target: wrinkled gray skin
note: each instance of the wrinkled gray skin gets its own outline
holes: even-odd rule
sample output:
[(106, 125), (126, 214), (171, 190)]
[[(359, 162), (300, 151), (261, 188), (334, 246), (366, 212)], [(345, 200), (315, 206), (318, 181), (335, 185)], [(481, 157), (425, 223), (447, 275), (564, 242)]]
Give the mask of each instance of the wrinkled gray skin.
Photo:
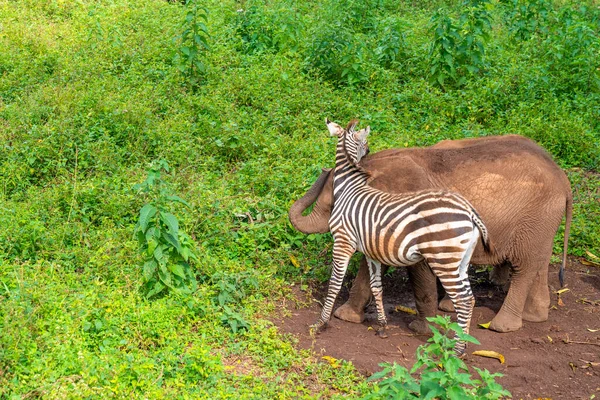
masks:
[[(360, 164), (373, 176), (370, 185), (381, 190), (397, 193), (434, 188), (442, 188), (460, 193), (471, 202), (487, 226), (495, 251), (491, 254), (486, 253), (479, 243), (470, 262), (476, 265), (494, 265), (502, 267), (495, 275), (507, 275), (507, 265), (512, 267), (511, 283), (502, 308), (491, 322), (490, 329), (500, 332), (508, 332), (520, 329), (523, 321), (541, 322), (547, 320), (550, 301), (547, 279), (554, 235), (566, 213), (563, 266), (566, 262), (567, 243), (571, 219), (572, 197), (569, 181), (564, 173), (544, 150), (532, 141), (517, 135), (440, 142), (434, 146), (426, 148), (392, 149), (367, 156)], [(332, 207), (332, 172), (325, 170), (304, 196), (295, 202), (289, 212), (290, 221), (298, 231), (306, 233), (323, 233), (329, 231), (328, 222)], [(415, 296), (418, 317), (409, 327), (418, 332), (427, 332), (425, 317), (434, 316), (439, 304), (435, 277), (426, 263), (407, 269)], [(335, 311), (335, 316), (343, 320), (360, 323), (364, 320), (364, 308), (371, 297), (366, 262), (363, 258), (348, 301)], [(451, 304), (444, 299), (439, 307), (451, 312)], [(314, 202), (313, 211), (305, 216), (301, 214)]]

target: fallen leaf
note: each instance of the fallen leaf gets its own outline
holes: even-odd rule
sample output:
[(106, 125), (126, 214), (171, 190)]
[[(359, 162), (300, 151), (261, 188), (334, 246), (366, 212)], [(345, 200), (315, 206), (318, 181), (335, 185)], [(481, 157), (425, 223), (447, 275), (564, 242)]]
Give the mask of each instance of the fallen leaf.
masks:
[(595, 306), (600, 305), (600, 301), (591, 301), (585, 298), (580, 299), (576, 300), (576, 302), (584, 304), (589, 304)]
[(414, 315), (417, 315), (417, 311), (411, 308), (399, 305), (400, 306), (396, 306), (394, 310), (397, 312), (402, 312)]
[(369, 332), (369, 330), (373, 330), (373, 329), (370, 325), (367, 329)]
[(557, 303), (559, 306), (563, 306), (565, 305), (561, 298), (559, 296)]
[(505, 363), (505, 359), (503, 355), (497, 352), (493, 351), (481, 350), (479, 350), (472, 353), (474, 355), (482, 356), (483, 357), (494, 358), (500, 361), (501, 365)]
[(573, 371), (574, 372), (575, 372), (577, 367), (576, 367), (574, 363), (570, 362), (569, 361), (569, 365)]
[(600, 329), (593, 329), (587, 328), (588, 331), (594, 333), (600, 331)]
[(582, 259), (581, 262), (581, 264), (591, 266), (600, 267), (600, 263), (586, 260), (587, 259)]
[(330, 365), (334, 368), (338, 368), (340, 367), (339, 362), (339, 360), (333, 357), (329, 356), (322, 356), (322, 360), (323, 359), (329, 362)]
[(556, 294), (560, 296), (561, 294), (566, 292), (570, 290), (571, 289), (565, 288), (563, 289), (561, 289), (555, 292)]
[(297, 268), (301, 267), (300, 266), (298, 261), (293, 255), (289, 255), (290, 260), (293, 265)]
[(547, 336), (548, 339), (551, 344), (553, 341), (553, 339), (549, 336)]
[(587, 365), (581, 367), (581, 368), (596, 367), (600, 367), (600, 362), (595, 362), (589, 361), (582, 359), (579, 360), (583, 362)]
[(586, 250), (585, 252), (589, 257), (593, 259), (600, 260), (600, 257), (597, 256), (590, 252), (591, 251)]
[(478, 324), (479, 327), (485, 329), (489, 329), (491, 322), (490, 320), (490, 322)]

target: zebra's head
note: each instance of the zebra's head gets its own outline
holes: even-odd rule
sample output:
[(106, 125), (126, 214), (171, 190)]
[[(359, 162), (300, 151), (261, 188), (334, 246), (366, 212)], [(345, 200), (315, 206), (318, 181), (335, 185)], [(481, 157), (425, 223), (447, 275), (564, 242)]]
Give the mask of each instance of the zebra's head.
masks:
[(364, 156), (368, 154), (369, 150), (367, 139), (370, 132), (370, 127), (365, 128), (357, 131), (356, 127), (359, 121), (355, 119), (351, 120), (345, 129), (338, 124), (326, 118), (326, 124), (331, 136), (338, 136), (338, 142), (342, 144), (343, 150), (348, 160), (349, 161), (356, 166)]
[(356, 131), (352, 129), (348, 131), (345, 137), (345, 145), (347, 156), (353, 164), (357, 165), (362, 159), (365, 156), (369, 153), (369, 149), (368, 145), (367, 138), (370, 132), (370, 126), (367, 126), (366, 128)]

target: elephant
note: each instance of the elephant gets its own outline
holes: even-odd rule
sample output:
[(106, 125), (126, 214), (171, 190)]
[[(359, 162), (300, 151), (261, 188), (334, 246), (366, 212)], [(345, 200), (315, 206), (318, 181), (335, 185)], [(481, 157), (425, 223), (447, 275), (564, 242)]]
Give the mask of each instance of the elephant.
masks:
[[(461, 194), (473, 205), (486, 223), (496, 250), (491, 254), (485, 252), (481, 244), (477, 245), (471, 260), (473, 265), (493, 265), (505, 269), (508, 264), (512, 267), (512, 276), (508, 292), (501, 308), (491, 322), (489, 329), (499, 332), (511, 332), (521, 328), (523, 321), (542, 322), (548, 319), (550, 300), (548, 285), (548, 267), (552, 253), (553, 239), (565, 215), (562, 267), (559, 276), (562, 283), (568, 248), (568, 240), (572, 216), (572, 194), (569, 179), (546, 151), (530, 139), (517, 135), (507, 135), (456, 140), (444, 140), (430, 147), (390, 149), (371, 154), (364, 158), (361, 165), (372, 175), (369, 186), (392, 193), (413, 192), (433, 188), (450, 190)], [(320, 177), (302, 197), (294, 202), (289, 211), (290, 222), (298, 230), (307, 234), (328, 232), (333, 200), (333, 172), (324, 169)], [(422, 333), (428, 332), (426, 317), (434, 316), (438, 306), (437, 280), (429, 267), (423, 263), (407, 270), (414, 293), (418, 318), (409, 325), (410, 329)], [(363, 257), (351, 290), (349, 300), (335, 311), (335, 317), (360, 324), (364, 319), (364, 308), (371, 298), (366, 261)], [(308, 215), (302, 213), (314, 202), (314, 207)], [(450, 307), (442, 301), (439, 308), (450, 311)]]

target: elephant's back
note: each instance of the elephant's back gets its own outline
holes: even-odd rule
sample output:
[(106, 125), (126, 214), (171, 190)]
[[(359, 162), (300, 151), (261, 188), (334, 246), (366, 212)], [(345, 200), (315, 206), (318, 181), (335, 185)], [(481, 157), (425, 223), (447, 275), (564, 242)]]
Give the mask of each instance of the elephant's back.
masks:
[[(491, 239), (498, 250), (498, 258), (506, 257), (511, 258), (513, 249), (536, 238), (550, 246), (564, 212), (567, 198), (571, 196), (570, 184), (564, 173), (545, 150), (529, 139), (515, 135), (440, 142), (432, 147), (386, 151), (371, 155), (362, 166), (374, 174), (370, 185), (379, 189), (397, 193), (435, 188), (442, 188), (460, 193), (473, 204), (488, 228)], [(479, 245), (473, 261), (492, 262), (500, 260), (486, 260)]]

